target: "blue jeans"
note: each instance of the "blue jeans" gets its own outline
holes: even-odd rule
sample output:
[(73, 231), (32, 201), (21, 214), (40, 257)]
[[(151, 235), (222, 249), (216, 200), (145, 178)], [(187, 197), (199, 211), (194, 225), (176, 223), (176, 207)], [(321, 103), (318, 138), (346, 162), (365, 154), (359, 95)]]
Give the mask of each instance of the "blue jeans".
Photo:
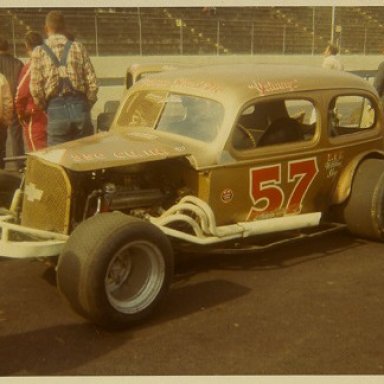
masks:
[(47, 114), (48, 118), (47, 133), (47, 144), (50, 146), (77, 139), (93, 134), (93, 127), (91, 122), (89, 105), (85, 97), (81, 95), (73, 95), (69, 96), (60, 96), (52, 98), (48, 103)]
[[(23, 133), (23, 129), (15, 112), (11, 125), (9, 127), (9, 134), (11, 138), (12, 150), (12, 155), (15, 156), (21, 156), (25, 154), (24, 143)], [(23, 161), (17, 161), (16, 164), (19, 169), (23, 167), (24, 163)]]

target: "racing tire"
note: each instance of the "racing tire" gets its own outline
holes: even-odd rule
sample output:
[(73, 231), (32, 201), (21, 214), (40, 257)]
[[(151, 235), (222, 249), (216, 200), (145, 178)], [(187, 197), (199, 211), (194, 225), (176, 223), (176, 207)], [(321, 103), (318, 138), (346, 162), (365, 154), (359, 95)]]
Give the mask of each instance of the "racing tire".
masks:
[(90, 321), (107, 328), (122, 328), (136, 323), (148, 317), (158, 305), (168, 290), (173, 277), (174, 267), (173, 251), (169, 240), (160, 229), (148, 222), (117, 212), (96, 215), (80, 224), (71, 234), (59, 258), (57, 269), (57, 281), (58, 289), (76, 312)]
[(350, 232), (358, 236), (375, 240), (384, 240), (384, 160), (374, 159), (366, 159), (357, 169), (353, 179), (350, 195), (344, 207), (344, 219)]
[(21, 181), (22, 178), (20, 174), (15, 174), (17, 173), (1, 170), (0, 171), (0, 207), (7, 208), (10, 206), (15, 190), (20, 187)]

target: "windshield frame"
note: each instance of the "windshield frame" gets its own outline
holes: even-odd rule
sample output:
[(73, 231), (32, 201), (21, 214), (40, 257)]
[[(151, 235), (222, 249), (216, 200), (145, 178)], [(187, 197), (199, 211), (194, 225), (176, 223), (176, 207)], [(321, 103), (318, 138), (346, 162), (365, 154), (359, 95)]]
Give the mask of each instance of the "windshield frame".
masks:
[[(223, 125), (225, 114), (225, 106), (218, 100), (189, 93), (176, 92), (171, 90), (163, 89), (139, 89), (128, 94), (121, 107), (114, 126), (114, 130), (121, 132), (129, 132), (143, 128), (151, 129), (155, 132), (161, 132), (202, 142), (213, 142), (220, 134)], [(171, 126), (174, 122), (163, 123), (165, 119), (173, 118), (165, 113), (171, 109), (177, 109), (180, 107), (175, 107), (176, 103), (181, 105), (185, 99), (192, 100), (204, 106), (204, 110), (194, 109), (193, 117), (196, 121), (186, 130), (185, 126), (187, 121), (186, 112), (184, 114), (184, 121), (180, 120), (179, 122), (183, 129), (175, 130)], [(201, 122), (197, 123), (199, 116), (202, 120), (206, 118), (204, 127)], [(156, 102), (161, 104), (158, 109), (152, 107)], [(176, 120), (181, 117), (176, 115), (172, 117)], [(149, 116), (149, 121), (145, 121), (146, 116)], [(209, 124), (210, 122), (215, 125), (211, 128)], [(147, 102), (147, 108), (144, 107)], [(149, 115), (150, 110), (152, 115)], [(142, 111), (146, 109), (145, 113)]]

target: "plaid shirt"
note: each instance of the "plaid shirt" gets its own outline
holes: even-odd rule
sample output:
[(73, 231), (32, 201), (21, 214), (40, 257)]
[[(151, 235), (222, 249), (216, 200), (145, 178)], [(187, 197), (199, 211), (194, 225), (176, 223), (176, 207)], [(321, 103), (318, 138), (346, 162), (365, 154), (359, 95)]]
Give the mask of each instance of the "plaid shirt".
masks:
[[(33, 50), (31, 64), (31, 77), (30, 88), (31, 94), (36, 104), (41, 108), (45, 108), (48, 100), (59, 94), (59, 78), (58, 69), (46, 52), (41, 47), (37, 47)], [(67, 72), (72, 86), (75, 90), (84, 94), (92, 106), (96, 102), (98, 89), (95, 71), (85, 48), (80, 42), (74, 41), (71, 46), (67, 59)], [(49, 36), (45, 42), (52, 50), (56, 56), (60, 59), (67, 39), (64, 35), (54, 34)]]

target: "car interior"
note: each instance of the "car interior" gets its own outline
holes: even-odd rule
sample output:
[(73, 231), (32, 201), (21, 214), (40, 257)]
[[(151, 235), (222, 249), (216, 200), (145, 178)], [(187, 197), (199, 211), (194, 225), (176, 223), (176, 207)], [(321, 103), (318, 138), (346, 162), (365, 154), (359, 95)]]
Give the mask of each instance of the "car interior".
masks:
[(232, 144), (235, 149), (244, 150), (267, 146), (306, 140), (310, 139), (314, 133), (316, 122), (313, 106), (309, 101), (305, 100), (301, 104), (298, 100), (293, 107), (287, 108), (286, 100), (281, 99), (268, 102), (260, 102), (250, 106), (245, 109), (239, 119), (232, 138)]

